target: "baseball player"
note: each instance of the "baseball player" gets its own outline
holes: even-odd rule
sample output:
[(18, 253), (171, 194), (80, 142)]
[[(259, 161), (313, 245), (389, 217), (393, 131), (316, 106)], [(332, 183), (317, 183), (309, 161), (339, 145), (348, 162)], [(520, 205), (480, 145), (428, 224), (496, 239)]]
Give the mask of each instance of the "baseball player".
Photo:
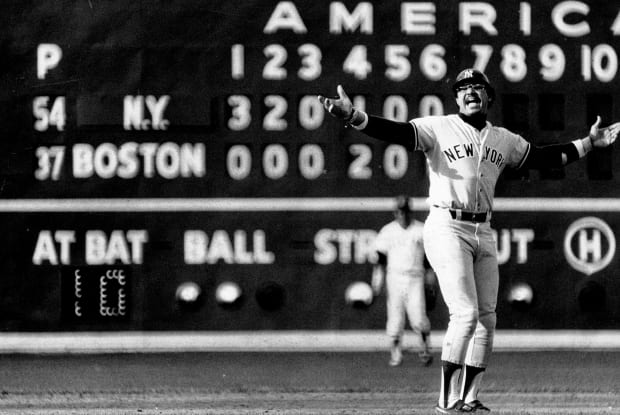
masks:
[(429, 340), (431, 325), (426, 313), (425, 288), (426, 271), (425, 266), (425, 255), (423, 243), (423, 223), (413, 219), (408, 196), (399, 196), (396, 200), (394, 215), (395, 219), (381, 228), (374, 242), (377, 258), (377, 264), (373, 267), (372, 282), (373, 294), (378, 295), (385, 284), (387, 300), (387, 313), (386, 332), (390, 340), (390, 366), (399, 366), (402, 361), (402, 339), (407, 318), (419, 342), (418, 347), (419, 351), (418, 355), (421, 362), (427, 366), (432, 364), (432, 356), (429, 351)]
[(449, 322), (443, 343), (441, 356), (442, 366), (440, 391), (435, 413), (459, 413), (489, 410), (478, 398), (481, 381), (491, 353), (496, 323), (496, 307), (499, 281), (496, 246), (490, 225), (495, 187), (499, 174), (507, 167), (518, 169), (560, 167), (584, 157), (593, 147), (607, 147), (615, 141), (620, 130), (620, 122), (601, 129), (601, 117), (597, 118), (586, 137), (566, 143), (540, 147), (531, 144), (522, 137), (503, 128), (492, 125), (487, 119), (487, 114), (495, 98), (495, 92), (486, 75), (477, 69), (469, 68), (460, 72), (451, 88), (459, 110), (457, 114), (416, 118), (406, 122), (397, 122), (370, 115), (354, 107), (341, 85), (337, 86), (338, 98), (317, 97), (326, 110), (332, 115), (372, 137), (424, 152), (429, 170), (429, 214), (424, 226), (424, 245), (430, 264), (436, 273), (441, 292), (449, 312)]

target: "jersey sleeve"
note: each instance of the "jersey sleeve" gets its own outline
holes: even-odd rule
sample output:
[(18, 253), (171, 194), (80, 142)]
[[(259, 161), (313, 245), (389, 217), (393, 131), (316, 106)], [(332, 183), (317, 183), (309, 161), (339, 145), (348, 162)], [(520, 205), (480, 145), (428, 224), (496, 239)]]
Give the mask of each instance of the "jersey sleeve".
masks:
[(379, 232), (376, 237), (373, 244), (375, 251), (386, 254), (388, 250), (388, 240), (387, 235), (388, 231), (385, 225)]
[(503, 128), (504, 135), (505, 134), (507, 139), (512, 143), (512, 149), (509, 154), (507, 165), (514, 168), (520, 168), (523, 166), (527, 159), (531, 149), (531, 144), (527, 141), (521, 136), (513, 133)]
[(415, 145), (414, 149), (426, 152), (434, 146), (436, 139), (436, 130), (435, 125), (436, 117), (430, 116), (415, 118), (409, 121), (414, 126), (415, 134)]

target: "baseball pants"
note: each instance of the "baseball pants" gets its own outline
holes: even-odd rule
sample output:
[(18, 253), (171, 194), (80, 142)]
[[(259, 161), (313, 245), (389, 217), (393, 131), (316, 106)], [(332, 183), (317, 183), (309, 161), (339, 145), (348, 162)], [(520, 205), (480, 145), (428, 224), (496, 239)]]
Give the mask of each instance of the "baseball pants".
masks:
[(491, 353), (496, 323), (496, 309), (499, 280), (496, 246), (490, 223), (476, 223), (452, 219), (449, 210), (433, 207), (425, 223), (424, 236), (425, 250), (430, 263), (436, 273), (441, 292), (449, 311), (450, 319), (443, 343), (441, 359), (456, 364), (465, 364), (482, 368), (486, 367)]
[[(408, 275), (388, 273), (386, 280), (387, 304), (387, 313), (386, 332), (388, 336), (401, 338), (403, 334), (407, 317), (413, 330), (419, 333), (428, 333), (430, 330), (430, 322), (427, 316), (423, 275)], [(423, 345), (420, 345), (422, 350), (424, 349)]]

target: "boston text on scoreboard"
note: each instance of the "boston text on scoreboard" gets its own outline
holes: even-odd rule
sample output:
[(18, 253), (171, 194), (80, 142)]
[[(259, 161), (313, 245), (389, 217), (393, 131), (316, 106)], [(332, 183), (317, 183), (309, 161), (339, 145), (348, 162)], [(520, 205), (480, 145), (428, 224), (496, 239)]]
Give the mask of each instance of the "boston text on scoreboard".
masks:
[[(194, 1), (156, 2), (125, 7), (56, 1), (21, 14), (9, 9), (14, 29), (5, 35), (3, 54), (7, 63), (3, 76), (2, 118), (11, 142), (4, 145), (4, 197), (33, 197), (216, 196), (350, 196), (387, 196), (403, 186), (422, 196), (426, 188), (424, 158), (399, 146), (380, 144), (342, 126), (323, 111), (315, 95), (334, 94), (337, 83), (343, 84), (357, 107), (398, 120), (456, 110), (449, 87), (459, 69), (472, 65), (487, 72), (500, 95), (491, 121), (520, 133), (536, 144), (560, 142), (584, 135), (597, 113), (610, 123), (617, 105), (613, 89), (618, 77), (617, 37), (620, 30), (617, 7), (604, 2), (558, 1), (536, 2), (383, 2), (379, 4), (368, 2), (271, 2), (243, 5), (232, 2), (204, 5)], [(594, 152), (588, 162), (558, 171), (532, 172), (531, 179), (613, 179), (613, 152)], [(38, 21), (46, 21), (45, 30), (28, 29)], [(507, 186), (522, 195), (527, 186)]]

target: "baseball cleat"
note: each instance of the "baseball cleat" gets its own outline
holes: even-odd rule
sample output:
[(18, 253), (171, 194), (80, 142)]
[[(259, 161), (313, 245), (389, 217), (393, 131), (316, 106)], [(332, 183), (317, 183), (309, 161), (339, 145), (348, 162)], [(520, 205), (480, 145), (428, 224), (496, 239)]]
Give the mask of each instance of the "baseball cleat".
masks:
[(467, 405), (471, 407), (476, 411), (486, 412), (490, 412), (490, 409), (483, 404), (482, 403), (482, 402), (478, 400), (473, 400), (475, 401), (468, 402)]
[(428, 366), (432, 365), (433, 361), (433, 357), (429, 352), (425, 351), (421, 352), (418, 355), (420, 361), (424, 366)]
[(470, 413), (475, 412), (475, 409), (471, 406), (465, 403), (461, 400), (458, 400), (455, 404), (449, 407), (444, 408), (439, 406), (439, 405), (435, 407), (435, 414), (443, 414), (466, 413)]
[(402, 362), (403, 357), (401, 348), (397, 346), (393, 346), (390, 352), (391, 356), (389, 361), (389, 365), (393, 367), (395, 366), (399, 366)]

